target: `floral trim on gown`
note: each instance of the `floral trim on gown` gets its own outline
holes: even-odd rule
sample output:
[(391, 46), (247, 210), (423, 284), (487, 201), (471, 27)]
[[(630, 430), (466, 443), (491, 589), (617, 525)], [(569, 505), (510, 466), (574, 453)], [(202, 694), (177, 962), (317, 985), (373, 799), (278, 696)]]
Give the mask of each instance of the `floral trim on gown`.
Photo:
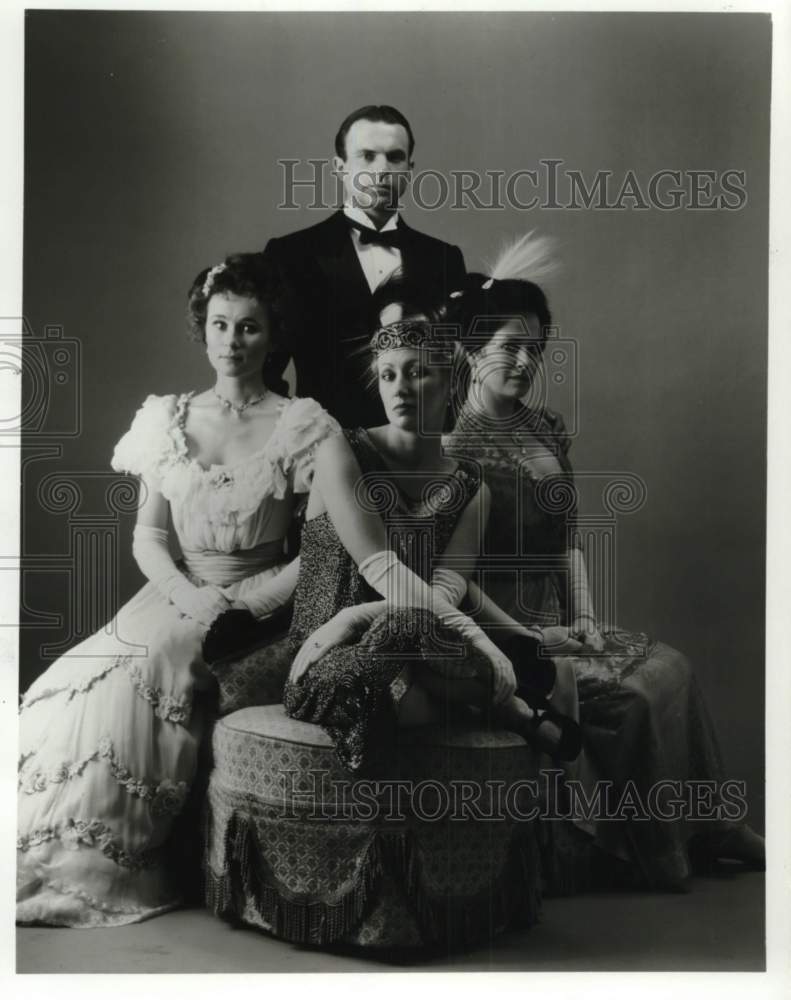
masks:
[[(205, 695), (214, 685), (200, 651), (205, 628), (180, 613), (148, 582), (117, 614), (108, 625), (58, 659), (30, 686), (21, 703), (17, 861), (17, 922), (86, 927), (109, 926), (137, 922), (177, 906), (181, 900), (167, 841), (175, 821), (185, 807), (195, 776), (205, 717)], [(147, 477), (167, 498), (182, 550), (219, 553), (232, 568), (234, 553), (282, 540), (290, 522), (293, 493), (308, 490), (316, 444), (339, 427), (313, 399), (280, 400), (275, 430), (264, 448), (243, 463), (206, 469), (190, 457), (184, 429), (191, 394), (148, 397), (114, 451), (113, 469)], [(228, 598), (242, 597), (285, 566), (281, 543), (278, 557), (221, 585)]]
[[(609, 780), (620, 793), (631, 783), (644, 804), (650, 788), (663, 780), (722, 782), (723, 767), (715, 731), (688, 660), (680, 652), (644, 634), (599, 624), (605, 643), (604, 655), (570, 658), (577, 681), (584, 753), (574, 775), (591, 793), (594, 780)], [(576, 510), (573, 504), (564, 512), (553, 512), (539, 494), (547, 477), (557, 476), (559, 485), (573, 477), (568, 455), (570, 441), (560, 416), (551, 412), (522, 409), (519, 420), (506, 430), (464, 407), (446, 444), (448, 454), (478, 461), (491, 494), (491, 513), (485, 542), (487, 554), (561, 555), (574, 535)], [(552, 823), (555, 842), (551, 879), (555, 890), (566, 891), (590, 887), (615, 878), (624, 883), (668, 887), (680, 884), (691, 874), (686, 844), (693, 832), (716, 830), (714, 821), (696, 824), (680, 819), (672, 822), (656, 819), (581, 821), (577, 827), (593, 834), (596, 846), (612, 857), (628, 862), (629, 867), (600, 865), (600, 855), (592, 855), (567, 824)], [(489, 597), (523, 624), (544, 624), (559, 620), (568, 625), (564, 581), (555, 572), (527, 570), (517, 590), (512, 572), (487, 572), (484, 587)]]

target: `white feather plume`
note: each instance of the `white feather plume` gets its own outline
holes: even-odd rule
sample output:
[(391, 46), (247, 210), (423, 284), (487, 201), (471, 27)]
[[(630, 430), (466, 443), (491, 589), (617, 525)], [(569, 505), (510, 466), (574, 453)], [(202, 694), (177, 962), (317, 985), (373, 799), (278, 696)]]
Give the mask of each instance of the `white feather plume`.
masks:
[(531, 231), (505, 244), (501, 249), (493, 263), (489, 263), (487, 269), (493, 280), (522, 280), (538, 282), (554, 275), (561, 267), (555, 255), (556, 241), (550, 237), (534, 235), (535, 231)]

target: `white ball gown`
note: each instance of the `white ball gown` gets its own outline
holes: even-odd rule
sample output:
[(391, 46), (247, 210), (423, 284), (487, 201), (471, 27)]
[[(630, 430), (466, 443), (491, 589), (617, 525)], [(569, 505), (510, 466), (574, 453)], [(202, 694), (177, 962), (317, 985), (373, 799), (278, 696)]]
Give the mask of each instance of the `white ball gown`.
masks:
[[(137, 922), (179, 905), (179, 893), (168, 867), (165, 847), (175, 819), (183, 808), (196, 772), (197, 754), (204, 726), (198, 695), (213, 683), (200, 651), (206, 628), (181, 613), (149, 582), (120, 610), (112, 622), (53, 663), (26, 691), (20, 711), (17, 901), (17, 922), (83, 927), (110, 926)], [(114, 451), (112, 468), (146, 477), (169, 502), (172, 519), (190, 579), (218, 585), (230, 600), (254, 595), (286, 566), (283, 542), (291, 520), (293, 494), (308, 491), (316, 445), (329, 434), (339, 432), (338, 424), (312, 399), (281, 400), (273, 434), (259, 452), (239, 463), (203, 468), (189, 453), (184, 427), (192, 394), (148, 397)]]

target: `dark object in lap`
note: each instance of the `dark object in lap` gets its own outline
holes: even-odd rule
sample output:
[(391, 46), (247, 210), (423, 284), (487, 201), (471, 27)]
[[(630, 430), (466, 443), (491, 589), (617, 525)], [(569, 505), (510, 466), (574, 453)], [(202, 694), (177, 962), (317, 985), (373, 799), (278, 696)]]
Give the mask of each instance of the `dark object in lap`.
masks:
[(203, 641), (203, 657), (207, 664), (212, 665), (242, 657), (268, 641), (281, 638), (286, 634), (291, 622), (293, 607), (289, 604), (279, 609), (272, 615), (264, 619), (256, 619), (251, 612), (241, 609), (231, 609), (218, 616), (212, 624)]

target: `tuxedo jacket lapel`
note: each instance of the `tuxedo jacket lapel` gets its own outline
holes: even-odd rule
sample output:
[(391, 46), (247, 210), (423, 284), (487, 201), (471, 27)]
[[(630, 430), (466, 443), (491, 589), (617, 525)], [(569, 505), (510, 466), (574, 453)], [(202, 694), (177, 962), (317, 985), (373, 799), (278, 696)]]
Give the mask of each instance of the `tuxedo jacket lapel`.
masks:
[(402, 234), (401, 252), (402, 262), (402, 267), (406, 274), (420, 273), (421, 256), (419, 243), (415, 238), (416, 233), (400, 217), (398, 227)]
[[(317, 254), (320, 268), (335, 288), (345, 287), (345, 291), (357, 302), (370, 303), (371, 293), (361, 265), (349, 234), (349, 226), (342, 212), (338, 211), (328, 221), (326, 236)], [(419, 273), (426, 264), (425, 255), (422, 251), (419, 235), (400, 218), (398, 224), (399, 231), (403, 234), (401, 247), (402, 267), (406, 272)]]
[(372, 296), (349, 233), (348, 225), (342, 212), (340, 211), (330, 218), (325, 238), (317, 251), (318, 264), (326, 280), (331, 299), (334, 303), (336, 313), (358, 311), (354, 306), (358, 304), (363, 310)]

